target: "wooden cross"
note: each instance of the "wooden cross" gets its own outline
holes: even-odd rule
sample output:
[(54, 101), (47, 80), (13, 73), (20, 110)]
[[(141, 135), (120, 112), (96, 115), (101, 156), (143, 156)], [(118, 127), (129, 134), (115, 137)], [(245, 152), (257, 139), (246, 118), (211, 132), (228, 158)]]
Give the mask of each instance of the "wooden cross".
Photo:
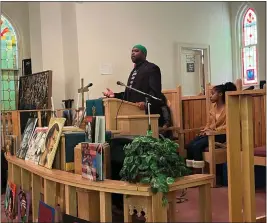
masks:
[(89, 88), (87, 87), (86, 89), (84, 86), (84, 80), (82, 77), (81, 82), (81, 88), (79, 89), (78, 90), (79, 95), (81, 92), (82, 96), (82, 109), (84, 109), (84, 94), (85, 92), (89, 92)]

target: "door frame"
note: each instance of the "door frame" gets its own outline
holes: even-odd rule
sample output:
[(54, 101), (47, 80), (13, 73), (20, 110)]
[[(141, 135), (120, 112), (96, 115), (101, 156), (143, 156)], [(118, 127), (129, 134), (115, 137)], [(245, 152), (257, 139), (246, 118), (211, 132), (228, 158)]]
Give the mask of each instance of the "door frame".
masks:
[(181, 79), (182, 68), (181, 61), (181, 54), (183, 49), (188, 49), (190, 50), (195, 49), (199, 49), (203, 50), (204, 58), (204, 70), (205, 84), (207, 84), (211, 82), (210, 62), (210, 45), (204, 44), (190, 43), (186, 43), (178, 42), (176, 43), (175, 44), (175, 56), (174, 54), (175, 63), (174, 61), (175, 66), (175, 70), (174, 68), (176, 83), (178, 83), (180, 85), (182, 84)]

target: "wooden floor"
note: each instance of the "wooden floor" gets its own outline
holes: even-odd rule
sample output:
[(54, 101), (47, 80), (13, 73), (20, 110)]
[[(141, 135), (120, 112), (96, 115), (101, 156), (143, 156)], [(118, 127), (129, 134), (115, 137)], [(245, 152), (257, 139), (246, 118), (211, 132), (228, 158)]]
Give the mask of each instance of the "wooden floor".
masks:
[[(187, 190), (185, 197), (187, 201), (177, 204), (177, 217), (179, 218), (179, 222), (198, 222), (198, 211), (197, 207), (198, 203), (198, 197), (197, 195), (198, 191), (195, 187)], [(212, 188), (212, 212), (213, 222), (228, 222), (228, 200), (227, 187), (222, 187), (220, 188)], [(257, 216), (261, 216), (266, 214), (266, 191), (263, 189), (256, 189), (256, 212)], [(3, 209), (3, 205), (1, 205), (1, 214), (2, 222), (7, 222), (5, 216)], [(0, 197), (3, 204), (4, 195)], [(181, 194), (177, 194), (178, 197)]]

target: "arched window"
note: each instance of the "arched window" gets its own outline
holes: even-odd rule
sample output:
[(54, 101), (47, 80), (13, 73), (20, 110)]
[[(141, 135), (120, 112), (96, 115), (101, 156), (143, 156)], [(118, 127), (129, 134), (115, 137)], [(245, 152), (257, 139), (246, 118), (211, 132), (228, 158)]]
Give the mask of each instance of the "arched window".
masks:
[(2, 15), (0, 20), (1, 24), (1, 70), (2, 74), (1, 77), (2, 82), (1, 91), (1, 110), (15, 110), (16, 108), (18, 79), (18, 53), (17, 36), (13, 26), (11, 24), (7, 19), (7, 18)]
[(243, 85), (247, 86), (248, 85), (257, 85), (258, 83), (258, 49), (257, 44), (258, 42), (257, 37), (258, 39), (257, 32), (257, 18), (255, 12), (253, 8), (248, 8), (245, 12), (242, 19), (242, 42), (241, 40), (242, 48), (242, 53), (241, 51), (242, 57), (242, 77)]

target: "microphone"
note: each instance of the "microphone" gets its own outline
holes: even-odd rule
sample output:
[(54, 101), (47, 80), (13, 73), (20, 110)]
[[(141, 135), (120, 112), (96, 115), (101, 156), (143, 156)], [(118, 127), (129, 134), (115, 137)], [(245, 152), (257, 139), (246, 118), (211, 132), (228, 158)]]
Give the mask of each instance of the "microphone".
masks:
[(94, 83), (89, 83), (89, 84), (84, 87), (84, 88), (88, 88), (94, 85), (92, 84)]
[(161, 99), (154, 96), (150, 95), (146, 93), (131, 87), (130, 87), (119, 81), (117, 81), (117, 85), (123, 86), (136, 92), (138, 92), (138, 93), (150, 98), (155, 99), (153, 100), (163, 101)]
[(124, 86), (126, 87), (127, 86), (123, 83), (119, 81), (117, 81), (117, 85)]
[(78, 89), (78, 93), (80, 93), (86, 90), (90, 90), (88, 88), (94, 85), (92, 84), (94, 83), (88, 83), (87, 85), (82, 88)]

